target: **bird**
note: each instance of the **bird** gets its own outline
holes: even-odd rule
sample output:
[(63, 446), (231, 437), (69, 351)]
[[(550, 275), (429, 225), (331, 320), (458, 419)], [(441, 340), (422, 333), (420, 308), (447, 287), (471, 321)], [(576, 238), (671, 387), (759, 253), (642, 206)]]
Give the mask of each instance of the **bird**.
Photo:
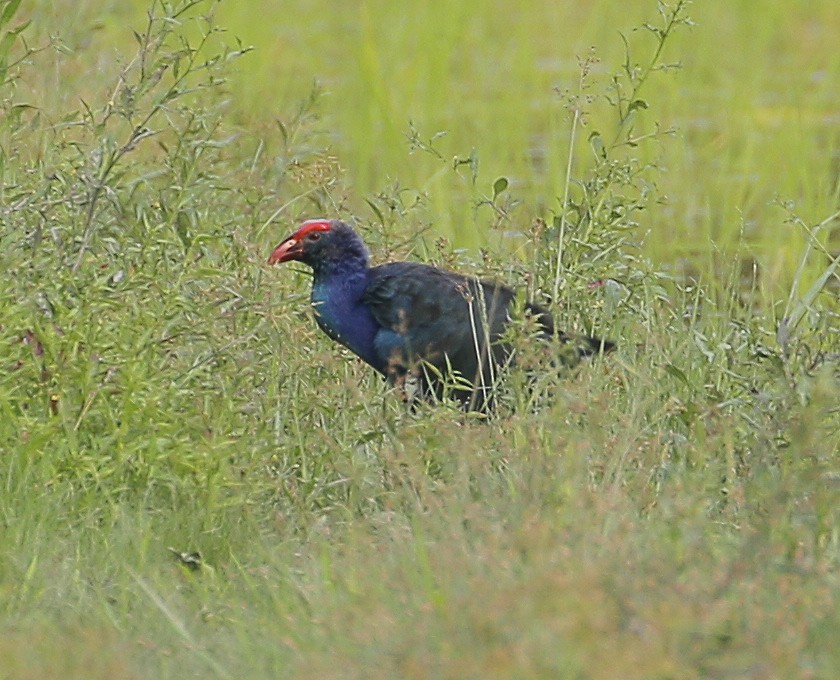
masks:
[(556, 341), (578, 357), (611, 351), (615, 343), (588, 336), (570, 336), (556, 329), (550, 311), (529, 301), (517, 308), (515, 292), (511, 287), (417, 262), (400, 261), (371, 266), (369, 250), (357, 232), (346, 222), (336, 219), (313, 219), (303, 222), (297, 230), (278, 244), (267, 259), (269, 265), (298, 261), (312, 269), (311, 302), (318, 327), (333, 340), (343, 345), (383, 376), (408, 402), (435, 401), (451, 395), (467, 411), (492, 412), (496, 379), (512, 361), (512, 347), (504, 338), (515, 309), (534, 319), (539, 339), (548, 342)]

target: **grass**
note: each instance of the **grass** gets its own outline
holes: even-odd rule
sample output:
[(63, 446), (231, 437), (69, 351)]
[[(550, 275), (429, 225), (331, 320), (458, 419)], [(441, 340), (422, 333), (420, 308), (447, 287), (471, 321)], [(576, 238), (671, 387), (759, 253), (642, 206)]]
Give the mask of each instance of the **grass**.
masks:
[[(292, 46), (274, 66), (299, 75), (276, 77), (278, 125), (248, 112), (266, 90), (252, 57), (200, 17), (206, 2), (167, 22), (162, 5), (149, 28), (121, 2), (100, 13), (83, 2), (60, 29), (71, 54), (44, 48), (7, 72), (0, 121), (0, 358), (0, 660), (0, 678), (481, 678), (834, 678), (839, 670), (838, 416), (836, 275), (831, 243), (838, 208), (830, 166), (837, 149), (827, 129), (815, 157), (812, 120), (783, 121), (770, 146), (761, 125), (745, 136), (739, 115), (633, 146), (612, 143), (616, 108), (590, 101), (621, 68), (621, 51), (605, 53), (576, 97), (580, 73), (553, 33), (532, 28), (579, 22), (581, 46), (589, 34), (663, 20), (652, 7), (618, 22), (610, 9), (546, 9), (512, 26), (494, 61), (477, 47), (487, 25), (504, 32), (511, 17), (488, 9), (479, 25), (462, 3), (410, 7), (397, 24), (390, 5), (370, 2), (352, 17), (301, 4), (295, 17), (315, 34), (338, 36), (345, 20), (355, 41), (328, 40), (312, 51), (311, 33), (286, 31)], [(355, 212), (377, 258), (416, 257), (521, 283), (530, 296), (550, 300), (565, 329), (595, 331), (618, 341), (618, 351), (570, 373), (545, 372), (529, 391), (512, 378), (510, 413), (483, 423), (445, 404), (410, 415), (371, 373), (318, 333), (308, 311), (308, 279), (291, 268), (274, 271), (264, 265), (269, 249), (296, 216)], [(730, 99), (723, 74), (752, 73), (759, 89), (834, 56), (825, 46), (835, 4), (788, 5), (790, 25), (814, 32), (801, 51), (764, 51), (779, 38), (774, 8), (757, 18), (739, 61), (702, 39), (710, 18), (737, 37), (752, 6), (705, 4), (691, 8), (698, 27), (668, 36), (664, 57), (687, 62), (681, 74), (652, 73), (635, 131), (648, 133), (657, 117), (677, 122), (678, 94), (714, 54), (729, 66), (706, 78), (694, 112)], [(552, 169), (528, 174), (520, 153), (531, 137), (511, 122), (522, 119), (522, 94), (552, 99), (546, 142)], [(338, 63), (344, 46), (379, 96), (372, 110), (365, 89), (337, 79), (327, 83), (349, 103), (332, 109), (336, 94), (304, 104), (311, 74)], [(545, 89), (519, 75), (549, 47), (562, 55), (571, 86), (564, 98), (549, 94), (559, 71), (542, 72)], [(37, 49), (56, 26), (58, 3), (43, 3), (23, 35)], [(406, 165), (404, 97), (411, 93), (441, 119), (417, 112), (413, 160)], [(644, 232), (670, 221), (694, 229), (691, 244), (656, 237), (645, 251), (634, 246)], [(434, 83), (454, 63), (477, 88), (453, 102)], [(808, 112), (830, 107), (832, 93), (818, 81), (813, 91), (784, 90)], [(141, 36), (117, 61), (99, 45), (121, 34), (124, 17)], [(436, 68), (408, 68), (401, 45), (432, 44)], [(574, 182), (565, 182), (571, 123), (563, 103), (585, 113), (571, 156)], [(795, 240), (753, 232), (752, 220), (769, 216)], [(445, 138), (431, 138), (457, 108), (468, 121)], [(0, 58), (11, 64), (27, 48), (0, 35)], [(474, 138), (482, 161), (449, 169), (451, 154), (468, 156)], [(633, 63), (650, 60), (649, 43), (632, 33)], [(748, 196), (734, 170), (763, 177)], [(486, 235), (474, 238), (453, 228), (462, 216)], [(762, 201), (777, 191), (795, 204), (768, 209)], [(430, 23), (435, 9), (452, 14), (439, 29)], [(352, 116), (384, 122), (375, 135)], [(460, 245), (486, 243), (481, 260)], [(633, 70), (619, 76), (626, 93), (634, 88)], [(781, 177), (779, 157), (796, 159)], [(237, 5), (220, 14), (235, 24)]]
[[(424, 207), (413, 214), (411, 228), (428, 227), (462, 247), (522, 248), (488, 227), (494, 219), (490, 210), (474, 208), (500, 175), (511, 178), (511, 193), (521, 203), (505, 233), (537, 217), (549, 218), (559, 210), (569, 145), (569, 113), (562, 93), (575, 91), (579, 76), (578, 59), (597, 49), (593, 77), (602, 88), (624, 56), (619, 31), (626, 33), (640, 62), (655, 43), (648, 33), (631, 30), (656, 13), (653, 0), (575, 5), (543, 2), (515, 12), (491, 0), (451, 3), (440, 1), (406, 6), (375, 0), (341, 9), (330, 3), (293, 0), (285, 3), (220, 3), (220, 23), (256, 50), (238, 65), (229, 86), (230, 108), (227, 117), (270, 145), (276, 137), (275, 119), (285, 120), (295, 103), (308, 97), (316, 81), (322, 93), (313, 112), (352, 192), (349, 207), (366, 219), (376, 219), (362, 198), (398, 187), (419, 193)], [(640, 94), (651, 106), (637, 114), (642, 125), (676, 129), (675, 139), (637, 151), (640, 156), (667, 169), (656, 178), (661, 207), (644, 215), (640, 236), (647, 254), (692, 275), (723, 264), (719, 249), (730, 250), (742, 241), (766, 288), (776, 296), (784, 294), (806, 240), (799, 230), (789, 228), (776, 200), (793, 201), (806, 222), (817, 222), (835, 210), (840, 192), (837, 169), (836, 88), (840, 59), (833, 48), (840, 19), (840, 10), (833, 0), (779, 2), (756, 11), (752, 3), (708, 0), (691, 7), (694, 28), (673, 35), (664, 53), (664, 63), (681, 63), (679, 73), (655, 77)], [(113, 74), (113, 50), (127, 41), (127, 27), (142, 24), (145, 1), (130, 3), (77, 3), (69, 14), (56, 2), (36, 2), (34, 32), (44, 35), (58, 30), (73, 54), (41, 74), (47, 87), (35, 87), (38, 98), (59, 99), (58, 111), (77, 106), (79, 95), (100, 96), (99, 80), (86, 77), (90, 68)], [(612, 126), (612, 107), (595, 106), (579, 139), (573, 176), (580, 176), (591, 161), (586, 135)], [(443, 159), (411, 150), (411, 122), (424, 139), (445, 131), (435, 142)], [(451, 160), (473, 155), (479, 160), (475, 186), (469, 172), (452, 173)]]

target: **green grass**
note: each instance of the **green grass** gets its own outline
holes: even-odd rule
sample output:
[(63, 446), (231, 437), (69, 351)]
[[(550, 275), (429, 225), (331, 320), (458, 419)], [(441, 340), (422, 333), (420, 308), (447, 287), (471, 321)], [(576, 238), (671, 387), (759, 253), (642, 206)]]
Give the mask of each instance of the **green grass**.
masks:
[[(222, 5), (219, 17), (259, 50), (239, 56), (230, 35), (212, 33), (193, 64), (181, 40), (196, 46), (208, 29), (193, 9), (176, 22), (155, 21), (145, 39), (143, 14), (122, 4), (35, 3), (27, 44), (40, 47), (57, 30), (69, 50), (33, 53), (0, 87), (0, 650), (0, 679), (47, 678), (834, 678), (840, 674), (840, 593), (838, 315), (832, 241), (837, 211), (836, 142), (822, 117), (836, 105), (835, 2), (783, 3), (758, 15), (752, 3), (696, 3), (693, 28), (680, 27), (666, 41), (665, 60), (685, 63), (680, 73), (653, 73), (642, 87), (635, 131), (650, 132), (655, 119), (682, 131), (632, 147), (612, 146), (617, 110), (598, 98), (575, 138), (572, 182), (566, 183), (571, 118), (552, 86), (574, 89), (581, 75), (573, 57), (598, 43), (600, 56), (585, 93), (599, 93), (623, 61), (617, 31), (660, 19), (652, 5), (538, 9), (512, 18), (509, 8), (476, 2), (395, 6), (371, 1), (352, 11), (299, 2), (236, 17), (244, 5)], [(308, 277), (293, 268), (269, 269), (264, 259), (299, 216), (357, 213), (376, 258), (420, 258), (508, 280), (552, 306), (565, 329), (594, 331), (619, 342), (617, 351), (568, 373), (544, 372), (528, 390), (514, 374), (503, 414), (484, 423), (446, 404), (409, 413), (374, 375), (316, 331), (308, 309)], [(450, 134), (409, 156), (408, 118), (425, 145), (439, 128)], [(646, 64), (655, 42), (633, 32), (632, 60)], [(25, 47), (4, 39), (0, 28), (0, 64), (13, 62)], [(468, 163), (450, 170), (450, 156), (479, 156), (475, 186)], [(593, 129), (605, 140), (606, 159), (594, 156), (587, 139)], [(303, 105), (316, 76), (330, 93)], [(788, 210), (766, 204), (776, 194), (796, 204)], [(536, 144), (546, 163), (528, 161)]]
[[(423, 209), (414, 214), (411, 227), (425, 226), (465, 247), (511, 247), (490, 227), (492, 212), (473, 207), (500, 174), (512, 178), (512, 195), (522, 203), (509, 228), (556, 213), (565, 180), (570, 116), (559, 93), (576, 90), (579, 60), (594, 46), (601, 60), (592, 76), (603, 86), (624, 57), (619, 32), (627, 34), (638, 60), (654, 46), (650, 35), (632, 29), (656, 14), (653, 0), (612, 3), (534, 3), (516, 10), (496, 1), (397, 3), (373, 0), (343, 6), (310, 0), (219, 5), (220, 22), (255, 51), (239, 63), (229, 85), (231, 97), (228, 118), (265, 140), (270, 150), (276, 135), (275, 119), (286, 119), (296, 102), (306, 99), (317, 81), (323, 93), (314, 110), (327, 143), (352, 190), (347, 205), (366, 220), (375, 218), (361, 197), (398, 186), (421, 192)], [(664, 61), (683, 65), (677, 73), (659, 74), (640, 92), (651, 108), (639, 112), (639, 124), (649, 131), (654, 123), (676, 130), (676, 137), (638, 152), (646, 160), (656, 160), (667, 170), (657, 177), (658, 196), (666, 203), (644, 215), (640, 237), (649, 255), (691, 274), (720, 265), (719, 248), (731, 249), (742, 239), (764, 285), (777, 296), (785, 290), (805, 241), (801, 231), (789, 228), (776, 200), (793, 201), (808, 223), (833, 213), (839, 199), (837, 121), (840, 57), (833, 44), (840, 25), (840, 9), (834, 0), (784, 1), (757, 6), (748, 1), (706, 0), (689, 8), (695, 27), (675, 33), (665, 50)], [(115, 46), (127, 44), (129, 26), (142, 24), (145, 1), (76, 3), (68, 14), (57, 2), (36, 2), (34, 31), (42, 35), (58, 30), (73, 54), (39, 74), (47, 82), (37, 96), (75, 107), (78, 95), (102, 96), (100, 79), (86, 76), (92, 67), (101, 75), (113, 72)], [(614, 114), (609, 107), (595, 106), (578, 144), (574, 175), (579, 177), (592, 160), (584, 140), (589, 131), (611, 128)], [(426, 139), (445, 130), (436, 143), (444, 160), (412, 151), (408, 140), (411, 121)], [(475, 188), (467, 172), (451, 173), (450, 160), (474, 153), (480, 161)], [(288, 217), (306, 208), (298, 204)]]

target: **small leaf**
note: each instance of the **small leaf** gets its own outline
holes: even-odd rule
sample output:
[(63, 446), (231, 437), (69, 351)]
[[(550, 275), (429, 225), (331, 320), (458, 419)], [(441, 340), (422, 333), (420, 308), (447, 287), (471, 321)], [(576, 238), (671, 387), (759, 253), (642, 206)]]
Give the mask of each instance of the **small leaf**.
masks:
[(379, 220), (380, 224), (384, 226), (385, 222), (384, 217), (381, 211), (377, 205), (369, 199), (364, 199), (365, 201), (374, 213)]
[(13, 32), (8, 32), (0, 38), (0, 55), (5, 59), (9, 52), (14, 42), (16, 37)]
[(199, 267), (193, 270), (194, 275), (196, 279), (206, 279), (216, 277), (222, 277), (229, 276), (230, 272), (228, 270), (206, 266), (204, 267)]
[(603, 159), (607, 158), (606, 150), (603, 139), (598, 131), (594, 131), (589, 135), (588, 139), (593, 150), (596, 156)]
[(191, 222), (189, 217), (184, 211), (179, 211), (176, 220), (175, 229), (184, 247), (185, 251), (188, 251), (192, 242), (190, 231), (191, 231)]
[(27, 20), (13, 29), (9, 29), (9, 33), (15, 36), (19, 36), (22, 32), (26, 30), (31, 23), (31, 20)]
[(288, 146), (289, 140), (289, 134), (285, 125), (280, 120), (276, 120), (275, 122), (283, 138), (283, 144)]
[(666, 372), (670, 375), (676, 378), (682, 382), (689, 387), (691, 386), (689, 381), (687, 377), (683, 371), (672, 364), (669, 363), (664, 366)]
[(493, 187), (493, 200), (495, 201), (496, 198), (507, 189), (509, 185), (509, 181), (506, 177), (502, 176), (495, 180)]
[(632, 112), (638, 109), (648, 109), (648, 105), (646, 101), (640, 99), (636, 99), (630, 103), (628, 109), (628, 113)]
[(0, 15), (0, 28), (9, 22), (16, 12), (22, 0), (10, 0), (3, 9)]

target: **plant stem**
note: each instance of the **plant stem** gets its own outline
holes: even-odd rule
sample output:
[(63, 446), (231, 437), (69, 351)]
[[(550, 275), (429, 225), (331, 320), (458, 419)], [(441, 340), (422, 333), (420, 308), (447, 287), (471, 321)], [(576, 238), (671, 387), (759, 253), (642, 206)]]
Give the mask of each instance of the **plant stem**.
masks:
[[(575, 105), (570, 135), (569, 150), (567, 160), (563, 199), (561, 208), (560, 231), (558, 238), (558, 245), (554, 281), (552, 292), (552, 301), (556, 302), (558, 298), (561, 278), (563, 271), (563, 257), (568, 206), (576, 137), (581, 114), (580, 107)], [(579, 92), (583, 89), (584, 72), (582, 72), (579, 84)]]

